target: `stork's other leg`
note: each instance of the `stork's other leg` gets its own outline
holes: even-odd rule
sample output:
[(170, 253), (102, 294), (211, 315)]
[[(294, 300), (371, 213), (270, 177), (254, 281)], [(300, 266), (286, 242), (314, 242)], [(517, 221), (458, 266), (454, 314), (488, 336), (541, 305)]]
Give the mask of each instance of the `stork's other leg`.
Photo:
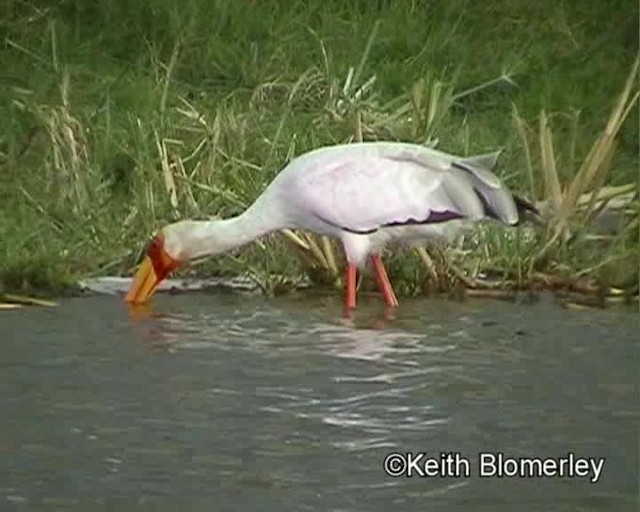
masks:
[(346, 281), (345, 308), (345, 312), (348, 312), (356, 308), (356, 278), (357, 268), (353, 263), (348, 263), (346, 271)]
[(370, 258), (375, 270), (377, 283), (383, 295), (385, 303), (388, 307), (394, 307), (398, 306), (398, 302), (392, 286), (389, 280), (386, 270), (382, 261), (378, 254), (373, 254)]

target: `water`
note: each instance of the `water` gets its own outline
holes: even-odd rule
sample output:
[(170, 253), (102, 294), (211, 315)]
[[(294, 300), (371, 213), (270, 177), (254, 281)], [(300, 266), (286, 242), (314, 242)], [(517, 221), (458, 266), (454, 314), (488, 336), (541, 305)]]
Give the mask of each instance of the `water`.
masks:
[[(0, 510), (149, 510), (294, 511), (486, 510), (623, 511), (636, 509), (638, 492), (638, 316), (632, 312), (563, 310), (548, 299), (525, 305), (491, 301), (449, 302), (437, 300), (403, 301), (395, 319), (385, 320), (375, 299), (362, 297), (355, 324), (341, 320), (339, 298), (288, 297), (271, 300), (239, 294), (156, 296), (152, 312), (132, 314), (118, 298), (107, 296), (66, 300), (57, 308), (35, 308), (0, 312)], [(590, 477), (479, 478), (479, 453), (501, 452), (510, 457), (605, 457), (599, 482), (591, 484)], [(390, 477), (383, 471), (383, 459), (392, 452), (458, 453), (470, 461), (469, 477)]]

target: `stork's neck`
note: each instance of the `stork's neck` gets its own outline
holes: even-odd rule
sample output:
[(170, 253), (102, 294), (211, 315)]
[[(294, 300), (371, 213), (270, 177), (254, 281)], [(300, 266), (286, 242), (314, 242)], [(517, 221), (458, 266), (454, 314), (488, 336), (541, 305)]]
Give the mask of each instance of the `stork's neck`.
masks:
[(189, 259), (223, 253), (245, 245), (268, 233), (287, 227), (285, 220), (286, 217), (280, 209), (278, 203), (260, 198), (244, 212), (238, 216), (222, 220), (202, 221), (193, 222), (184, 248), (188, 254)]

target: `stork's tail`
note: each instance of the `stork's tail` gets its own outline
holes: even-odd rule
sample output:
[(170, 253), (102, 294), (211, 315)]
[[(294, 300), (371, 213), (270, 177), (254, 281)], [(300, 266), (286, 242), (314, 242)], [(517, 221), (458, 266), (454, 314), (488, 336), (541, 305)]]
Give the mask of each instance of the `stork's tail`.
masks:
[(524, 221), (528, 220), (536, 224), (543, 224), (540, 212), (536, 206), (532, 203), (525, 199), (520, 196), (513, 194), (513, 198), (515, 203), (518, 215), (518, 225)]

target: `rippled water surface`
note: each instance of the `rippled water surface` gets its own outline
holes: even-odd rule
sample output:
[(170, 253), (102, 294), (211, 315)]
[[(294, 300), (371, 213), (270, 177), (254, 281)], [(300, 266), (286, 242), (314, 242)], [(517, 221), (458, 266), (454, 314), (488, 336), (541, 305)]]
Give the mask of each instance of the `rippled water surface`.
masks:
[[(237, 294), (156, 296), (151, 312), (130, 312), (116, 296), (69, 299), (55, 308), (0, 311), (0, 510), (149, 510), (232, 511), (551, 510), (636, 511), (638, 491), (638, 315), (632, 312), (563, 310), (548, 299), (525, 305), (489, 301), (451, 302), (432, 300), (403, 301), (395, 319), (385, 319), (375, 298), (363, 298), (354, 323), (341, 320), (339, 298), (259, 298)], [(479, 478), (477, 462), (480, 452), (501, 452), (510, 457), (606, 457), (599, 482), (591, 483), (588, 478)], [(470, 461), (469, 477), (390, 477), (383, 471), (383, 459), (392, 452), (458, 453)]]

